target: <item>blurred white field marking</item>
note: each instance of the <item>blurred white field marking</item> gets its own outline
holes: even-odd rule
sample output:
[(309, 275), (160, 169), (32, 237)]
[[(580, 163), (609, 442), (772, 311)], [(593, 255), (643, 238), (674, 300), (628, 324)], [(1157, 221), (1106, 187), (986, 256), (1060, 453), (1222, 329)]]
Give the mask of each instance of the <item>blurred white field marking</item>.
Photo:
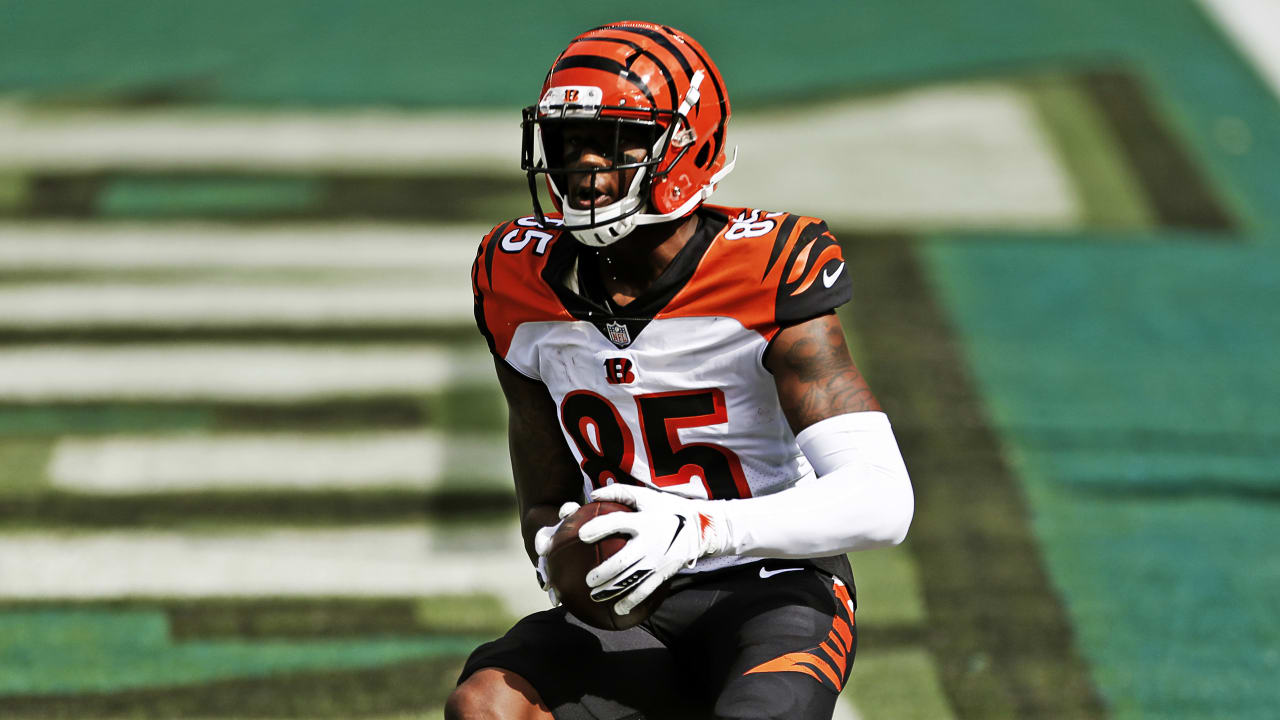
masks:
[(737, 167), (723, 183), (712, 202), (774, 208), (818, 216), (847, 227), (1022, 226), (1065, 228), (1079, 225), (1083, 217), (1066, 171), (1061, 165), (1028, 97), (1014, 88), (992, 83), (924, 88), (838, 104), (807, 106), (792, 112), (730, 123), (729, 143), (742, 147)]
[(162, 270), (166, 269), (231, 270), (382, 270), (420, 274), (431, 280), (459, 275), (466, 284), (479, 241), (491, 227), (483, 225), (402, 225), (351, 223), (297, 223), (256, 226), (206, 223), (120, 223), (0, 222), (0, 270)]
[[(994, 82), (940, 86), (777, 112), (739, 113), (730, 124), (729, 143), (743, 148), (738, 168), (725, 181), (717, 202), (761, 205), (818, 215), (846, 226), (989, 226), (1072, 227), (1082, 222), (1078, 202), (1028, 99), (1016, 88)], [(151, 168), (321, 171), (326, 169), (434, 172), (464, 168), (509, 178), (518, 184), (519, 124), (515, 113), (465, 115), (373, 113), (334, 114), (201, 112), (192, 110), (38, 111), (11, 105), (0, 113), (0, 167), (65, 170)]]
[(1217, 20), (1225, 32), (1252, 62), (1260, 75), (1270, 86), (1276, 97), (1280, 100), (1280, 0), (1201, 0), (1209, 15)]
[(461, 271), (453, 277), (414, 281), (400, 276), (390, 282), (366, 279), (355, 282), (313, 282), (294, 284), (238, 281), (160, 284), (123, 284), (100, 282), (0, 285), (0, 328), (213, 328), (264, 325), (304, 328), (326, 328), (417, 325), (428, 324), (467, 325), (473, 322), (473, 302), (467, 272)]
[(492, 363), (485, 351), (456, 351), (433, 345), (243, 345), (193, 344), (144, 344), (124, 346), (68, 345), (9, 346), (0, 350), (0, 402), (33, 402), (123, 400), (175, 400), (290, 401), (356, 396), (417, 394), (436, 391), (462, 383), (492, 383)]
[(486, 483), (485, 487), (510, 487), (510, 471), (504, 439), (471, 435), (451, 435), (430, 431), (413, 432), (142, 436), (63, 438), (55, 444), (46, 473), (54, 486), (73, 491), (103, 494), (217, 490), (401, 488), (415, 490), (434, 490), (452, 475)]
[(418, 525), (369, 528), (305, 529), (188, 533), (142, 530), (77, 533), (25, 532), (0, 535), (0, 597), (10, 599), (160, 597), (294, 596), (419, 596), (450, 593), (487, 592), (500, 596), (517, 615), (548, 607), (546, 596), (539, 590), (514, 522), (497, 527), (443, 529)]
[(518, 173), (521, 141), (519, 113), (410, 113), (389, 111), (325, 112), (241, 112), (180, 109), (83, 111), (29, 109), (15, 103), (0, 105), (0, 167), (77, 171), (117, 168), (146, 169), (245, 169), (307, 171), (410, 171), (447, 168)]
[[(226, 327), (266, 323), (308, 327), (428, 323), (471, 324), (470, 269), (480, 237), (489, 229), (482, 226), (297, 225), (248, 227), (208, 224), (134, 224), (0, 223), (0, 270), (74, 270), (104, 274), (93, 282), (43, 283), (7, 283), (0, 286), (0, 328), (113, 327)], [(128, 283), (111, 281), (111, 270), (255, 271), (266, 276), (212, 280), (162, 280)], [(320, 277), (270, 277), (270, 271), (324, 271)]]

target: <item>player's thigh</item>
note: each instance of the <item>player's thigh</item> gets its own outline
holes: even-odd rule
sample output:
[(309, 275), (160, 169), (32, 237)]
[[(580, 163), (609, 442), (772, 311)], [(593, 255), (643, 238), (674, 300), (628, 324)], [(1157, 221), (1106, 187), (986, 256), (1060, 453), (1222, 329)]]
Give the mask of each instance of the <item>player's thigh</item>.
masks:
[(670, 651), (640, 626), (626, 631), (610, 632), (586, 626), (565, 612), (563, 607), (526, 616), (502, 637), (479, 647), (470, 656), (459, 679), (459, 684), (484, 667), (506, 668), (527, 680), (558, 720), (595, 720), (678, 717), (684, 703)]
[(707, 612), (697, 631), (688, 637), (702, 648), (680, 646), (682, 662), (687, 663), (690, 654), (699, 652), (707, 658), (708, 681), (715, 689), (715, 718), (786, 718), (794, 720), (829, 719), (852, 668), (856, 639), (852, 604), (843, 586), (831, 576), (811, 568), (761, 576), (756, 567), (728, 581), (714, 606)]

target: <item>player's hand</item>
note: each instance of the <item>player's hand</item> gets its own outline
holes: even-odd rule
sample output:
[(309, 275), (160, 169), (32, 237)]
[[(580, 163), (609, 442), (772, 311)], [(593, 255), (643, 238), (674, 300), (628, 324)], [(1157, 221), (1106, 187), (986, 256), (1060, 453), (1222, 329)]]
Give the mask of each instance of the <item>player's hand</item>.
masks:
[(553, 608), (560, 604), (559, 596), (549, 582), (549, 575), (547, 567), (547, 555), (551, 548), (553, 536), (566, 519), (582, 506), (572, 500), (561, 505), (558, 512), (559, 522), (551, 526), (545, 526), (536, 531), (534, 541), (534, 548), (537, 555), (536, 575), (540, 586), (547, 594)]
[(691, 567), (703, 556), (723, 551), (728, 545), (726, 524), (722, 513), (713, 501), (693, 500), (643, 487), (615, 483), (592, 492), (590, 500), (619, 502), (634, 508), (636, 512), (616, 512), (598, 516), (583, 525), (579, 531), (579, 538), (585, 543), (594, 543), (609, 535), (623, 534), (631, 537), (623, 548), (588, 573), (585, 578), (593, 600), (603, 602), (620, 597), (613, 607), (616, 614), (625, 616), (683, 567)]

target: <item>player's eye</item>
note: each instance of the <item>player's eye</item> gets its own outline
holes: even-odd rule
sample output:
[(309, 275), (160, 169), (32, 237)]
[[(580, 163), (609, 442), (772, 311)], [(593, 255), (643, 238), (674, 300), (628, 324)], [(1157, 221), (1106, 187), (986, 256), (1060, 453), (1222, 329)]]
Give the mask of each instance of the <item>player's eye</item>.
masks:
[(620, 149), (624, 151), (635, 149), (649, 149), (653, 144), (651, 127), (640, 125), (622, 125), (619, 138)]

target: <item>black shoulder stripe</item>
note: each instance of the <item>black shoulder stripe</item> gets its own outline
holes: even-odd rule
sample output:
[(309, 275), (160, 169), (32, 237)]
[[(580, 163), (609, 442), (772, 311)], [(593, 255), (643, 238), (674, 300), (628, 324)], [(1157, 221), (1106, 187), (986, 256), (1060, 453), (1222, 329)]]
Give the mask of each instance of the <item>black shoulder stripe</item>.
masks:
[[(839, 245), (822, 220), (815, 220), (801, 229), (785, 263), (784, 277), (778, 285), (775, 308), (776, 323), (782, 326), (804, 321), (831, 311), (851, 300), (852, 287)], [(839, 265), (829, 264), (839, 259)]]
[(485, 263), (487, 284), (491, 289), (493, 286), (492, 278), (493, 270), (493, 263), (496, 252), (496, 248), (501, 241), (501, 237), (511, 225), (510, 220), (494, 230), (490, 237), (488, 246), (485, 250)]
[[(786, 277), (797, 271), (794, 266), (799, 260), (800, 255), (813, 240), (828, 232), (828, 228), (823, 220), (816, 220), (802, 227), (796, 241), (792, 248), (786, 261), (782, 280), (779, 287), (787, 285)], [(805, 260), (806, 267), (818, 258), (811, 251)]]
[(633, 49), (635, 53), (628, 59), (627, 69), (629, 69), (635, 58), (643, 56), (649, 58), (658, 68), (664, 77), (669, 95), (673, 98), (677, 98), (677, 89), (672, 74), (663, 62), (636, 43), (621, 38), (603, 37), (575, 38), (570, 44), (581, 42), (606, 42), (624, 45)]
[(778, 259), (788, 240), (794, 226), (799, 217), (793, 214), (789, 214), (782, 224), (775, 236), (774, 244), (767, 264), (761, 279), (767, 276)]
[(560, 59), (552, 70), (553, 73), (560, 70), (574, 68), (586, 68), (599, 70), (618, 75), (639, 89), (645, 95), (651, 106), (657, 107), (651, 91), (641, 76), (633, 72), (616, 61), (611, 59), (593, 55), (573, 55)]
[(478, 295), (480, 290), (479, 281), (479, 271), (485, 249), (483, 245), (477, 246), (476, 256), (471, 267), (471, 278), (473, 290), (473, 294)]
[(792, 254), (793, 257), (801, 250), (806, 243), (828, 232), (828, 228), (824, 220), (816, 220), (804, 226), (801, 230), (798, 237), (797, 242)]

